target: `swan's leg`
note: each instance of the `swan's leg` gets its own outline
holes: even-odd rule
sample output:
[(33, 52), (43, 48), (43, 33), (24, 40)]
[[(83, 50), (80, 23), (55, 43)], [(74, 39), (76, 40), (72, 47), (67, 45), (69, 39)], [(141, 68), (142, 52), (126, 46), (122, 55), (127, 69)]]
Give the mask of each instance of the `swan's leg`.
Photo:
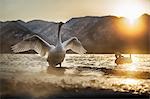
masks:
[(61, 63), (59, 63), (59, 64), (61, 68)]
[(47, 61), (49, 65), (49, 66), (54, 67), (55, 67), (57, 66), (52, 63), (47, 59)]

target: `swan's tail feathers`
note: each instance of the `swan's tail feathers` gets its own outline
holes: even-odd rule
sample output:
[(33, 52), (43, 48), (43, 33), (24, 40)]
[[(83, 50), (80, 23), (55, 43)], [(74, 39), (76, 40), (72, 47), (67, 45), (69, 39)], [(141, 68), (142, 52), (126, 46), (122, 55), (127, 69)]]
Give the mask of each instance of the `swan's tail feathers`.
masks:
[(22, 41), (11, 47), (13, 51), (13, 52), (17, 53), (26, 51), (30, 50), (34, 50), (35, 51), (42, 56), (45, 56), (48, 51), (55, 46), (49, 44), (44, 40), (40, 37), (36, 35), (34, 35), (30, 37), (26, 39), (25, 39)]
[(87, 52), (87, 50), (83, 48), (83, 47), (81, 43), (76, 37), (73, 37), (68, 40), (64, 42), (63, 43), (63, 48), (64, 46), (65, 50), (69, 50), (70, 49), (75, 52), (81, 54), (83, 54)]

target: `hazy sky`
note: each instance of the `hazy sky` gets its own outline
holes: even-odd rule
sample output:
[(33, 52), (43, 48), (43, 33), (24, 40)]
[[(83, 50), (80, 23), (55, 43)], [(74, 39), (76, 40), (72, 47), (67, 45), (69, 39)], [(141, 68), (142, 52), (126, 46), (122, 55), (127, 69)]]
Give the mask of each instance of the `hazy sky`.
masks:
[(97, 16), (112, 15), (123, 16), (127, 14), (125, 13), (131, 14), (129, 13), (134, 14), (130, 10), (133, 6), (135, 11), (136, 9), (140, 14), (145, 13), (146, 13), (150, 14), (150, 0), (0, 0), (0, 21), (12, 20), (16, 20), (20, 19), (26, 21), (32, 20), (35, 19), (40, 19), (50, 21), (66, 21), (73, 17), (88, 16)]

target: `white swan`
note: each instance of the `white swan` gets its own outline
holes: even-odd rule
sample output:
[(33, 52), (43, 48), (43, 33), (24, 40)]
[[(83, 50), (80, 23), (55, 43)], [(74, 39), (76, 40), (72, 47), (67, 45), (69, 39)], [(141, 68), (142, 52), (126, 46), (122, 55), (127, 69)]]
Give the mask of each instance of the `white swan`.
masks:
[(51, 68), (50, 66), (54, 67), (59, 64), (61, 68), (61, 63), (62, 63), (65, 57), (66, 51), (70, 49), (75, 52), (81, 54), (83, 54), (87, 52), (83, 47), (80, 41), (75, 37), (71, 37), (71, 38), (67, 40), (62, 43), (61, 40), (61, 36), (60, 31), (61, 27), (63, 24), (61, 21), (59, 24), (58, 31), (58, 35), (57, 42), (56, 46), (52, 45), (49, 44), (46, 40), (42, 38), (43, 37), (36, 34), (25, 38), (22, 41), (11, 47), (13, 51), (13, 52), (18, 53), (18, 52), (22, 52), (30, 50), (34, 50), (42, 56), (46, 56), (44, 55), (48, 54), (47, 60), (49, 64), (49, 67), (47, 68)]

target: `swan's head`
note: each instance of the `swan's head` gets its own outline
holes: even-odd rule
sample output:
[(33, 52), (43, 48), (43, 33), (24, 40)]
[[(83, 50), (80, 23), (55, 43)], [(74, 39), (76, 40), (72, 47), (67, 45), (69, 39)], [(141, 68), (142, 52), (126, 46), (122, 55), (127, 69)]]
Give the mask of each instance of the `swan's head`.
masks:
[(115, 52), (115, 57), (118, 58), (122, 56), (120, 52)]

